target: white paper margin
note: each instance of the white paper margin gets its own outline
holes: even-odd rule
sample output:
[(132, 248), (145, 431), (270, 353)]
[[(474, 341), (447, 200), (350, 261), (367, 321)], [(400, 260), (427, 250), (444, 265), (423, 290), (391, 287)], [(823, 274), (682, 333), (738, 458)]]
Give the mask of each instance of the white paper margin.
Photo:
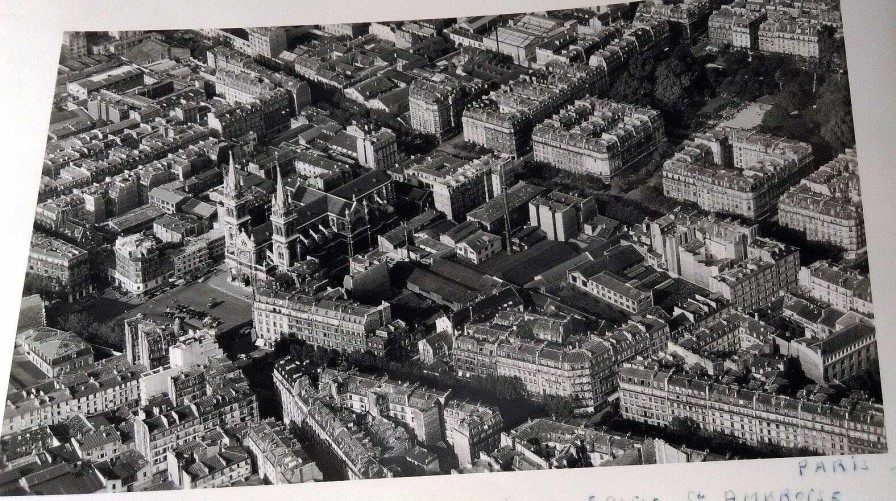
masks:
[[(0, 262), (0, 347), (0, 390), (5, 394), (48, 124), (63, 30), (159, 29), (291, 25), (414, 19), (538, 11), (614, 3), (607, 0), (497, 0), (403, 1), (379, 2), (371, 0), (266, 0), (246, 1), (224, 0), (8, 0), (0, 4), (0, 173), (0, 219), (3, 231)], [(783, 459), (482, 474), (189, 491), (92, 495), (90, 499), (148, 499), (218, 501), (264, 497), (268, 499), (443, 500), (652, 500), (725, 500), (729, 490), (740, 500), (756, 492), (756, 500), (832, 500), (836, 490), (841, 500), (896, 500), (896, 453), (856, 457), (869, 469), (856, 472), (799, 475), (800, 459)], [(894, 0), (841, 0), (847, 51), (875, 308), (877, 337), (890, 448), (896, 449), (896, 340), (896, 224), (891, 220), (896, 214), (896, 7)], [(816, 461), (832, 462), (835, 458), (809, 458), (809, 472), (815, 469)], [(852, 456), (841, 458), (851, 467)]]

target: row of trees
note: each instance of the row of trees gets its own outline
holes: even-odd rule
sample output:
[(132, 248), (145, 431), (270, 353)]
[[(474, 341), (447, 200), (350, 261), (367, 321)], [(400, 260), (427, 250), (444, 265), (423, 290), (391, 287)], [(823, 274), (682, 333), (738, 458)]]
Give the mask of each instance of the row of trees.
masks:
[[(385, 373), (398, 380), (415, 381), (441, 389), (452, 388), (466, 392), (471, 391), (477, 394), (487, 394), (502, 400), (516, 400), (530, 398), (521, 379), (501, 376), (474, 376), (469, 378), (459, 379), (450, 376), (446, 378), (427, 373), (419, 362), (413, 359), (398, 361), (383, 359), (368, 351), (342, 354), (339, 350), (325, 348), (294, 340), (281, 343), (275, 350), (275, 356), (289, 356), (318, 368), (346, 366), (370, 373)], [(555, 414), (559, 418), (570, 417), (575, 406), (572, 400), (556, 397), (548, 397), (542, 400), (542, 405), (548, 414)]]
[(23, 290), (23, 297), (38, 294), (45, 303), (45, 313), (47, 326), (74, 333), (86, 341), (120, 351), (124, 348), (123, 338), (117, 333), (112, 325), (96, 321), (89, 313), (82, 311), (71, 311), (71, 306), (68, 302), (68, 295), (67, 290), (60, 281), (51, 277), (30, 273), (26, 275)]
[(340, 351), (334, 348), (330, 349), (324, 347), (312, 345), (300, 340), (284, 340), (275, 349), (275, 355), (282, 356), (289, 355), (300, 361), (309, 363), (319, 367), (326, 367), (335, 368), (342, 362), (342, 356)]
[(59, 280), (39, 274), (27, 273), (25, 279), (23, 293), (23, 297), (38, 294), (45, 301), (51, 302), (67, 300), (67, 294), (65, 289)]
[(669, 424), (663, 427), (655, 426), (623, 419), (618, 413), (613, 413), (600, 423), (606, 429), (617, 433), (630, 434), (634, 436), (653, 437), (661, 439), (671, 444), (683, 446), (698, 450), (702, 450), (732, 458), (748, 459), (778, 457), (795, 457), (816, 455), (817, 453), (806, 448), (789, 448), (767, 443), (754, 446), (741, 442), (735, 437), (721, 433), (711, 433), (703, 430), (694, 420), (679, 416), (673, 417)]
[(757, 457), (795, 457), (816, 455), (815, 451), (807, 448), (794, 448), (784, 447), (768, 443), (764, 443), (757, 446), (750, 446), (729, 435), (717, 433), (711, 433), (701, 429), (697, 423), (691, 419), (683, 417), (674, 417), (666, 428), (670, 441), (685, 444), (694, 448), (705, 448), (712, 452), (729, 454), (746, 458)]
[(520, 178), (546, 188), (552, 189), (559, 189), (568, 193), (578, 193), (589, 196), (609, 190), (609, 185), (597, 177), (574, 173), (560, 169), (546, 162), (528, 160), (522, 164)]
[(124, 341), (123, 336), (112, 324), (99, 322), (86, 312), (77, 312), (62, 314), (55, 313), (53, 307), (47, 311), (47, 323), (51, 327), (71, 332), (79, 336), (87, 342), (110, 348), (117, 351), (124, 351)]

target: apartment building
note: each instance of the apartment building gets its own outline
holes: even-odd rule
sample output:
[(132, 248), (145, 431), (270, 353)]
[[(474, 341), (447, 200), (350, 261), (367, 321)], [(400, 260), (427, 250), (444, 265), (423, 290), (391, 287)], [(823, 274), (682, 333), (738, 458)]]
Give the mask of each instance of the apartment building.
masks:
[(799, 274), (799, 284), (801, 289), (807, 292), (812, 298), (843, 310), (852, 310), (864, 315), (873, 315), (873, 306), (869, 276), (842, 267), (826, 261), (818, 261), (808, 266), (801, 267)]
[(90, 257), (88, 252), (76, 246), (36, 231), (32, 235), (26, 274), (42, 277), (52, 288), (69, 301), (77, 300), (87, 295), (93, 288), (90, 275)]
[(409, 108), (411, 124), (413, 129), (422, 133), (434, 136), (440, 140), (445, 139), (461, 128), (461, 118), (466, 102), (466, 94), (463, 84), (458, 80), (449, 78), (445, 75), (437, 74), (439, 80), (423, 78), (418, 78), (411, 83), (409, 93)]
[(242, 442), (252, 457), (258, 475), (265, 481), (275, 485), (282, 484), (292, 484), (319, 481), (323, 480), (322, 473), (315, 463), (292, 435), (286, 426), (273, 420), (266, 420), (258, 423), (254, 423), (247, 426)]
[[(390, 305), (386, 303), (376, 306), (366, 306), (356, 302), (339, 298), (316, 298), (296, 293), (283, 293), (261, 285), (256, 292), (253, 307), (253, 320), (259, 343), (271, 348), (282, 338), (303, 340), (311, 345), (337, 349), (343, 352), (363, 352), (371, 347), (371, 341), (375, 336), (401, 335), (402, 328), (392, 320)], [(396, 327), (398, 332), (391, 330), (389, 326)]]
[(504, 425), (501, 414), (497, 408), (477, 403), (472, 403), (467, 401), (449, 400), (444, 404), (443, 413), (445, 436), (447, 443), (452, 446), (460, 466), (471, 464), (479, 458), (481, 454), (489, 454), (498, 448), (500, 444), (500, 435)]
[(175, 407), (168, 405), (148, 405), (132, 420), (134, 432), (135, 448), (151, 463), (151, 472), (155, 478), (163, 478), (168, 467), (167, 453), (185, 442), (199, 439), (210, 430), (258, 420), (258, 409), (255, 395), (249, 388), (244, 376), (240, 375), (233, 381), (229, 381), (222, 387), (211, 387), (206, 396), (188, 404)]
[(628, 438), (544, 418), (530, 420), (501, 435), (501, 449), (493, 455), (505, 470), (519, 471), (601, 466), (614, 460), (624, 460), (638, 450), (641, 444)]
[(793, 17), (785, 13), (772, 16), (759, 27), (758, 38), (758, 47), (759, 51), (784, 54), (808, 58), (818, 59), (820, 52), (820, 25), (804, 17)]
[(620, 409), (625, 419), (658, 426), (666, 426), (675, 418), (685, 418), (707, 433), (724, 434), (751, 445), (772, 444), (785, 447), (803, 447), (825, 455), (879, 453), (887, 449), (882, 405), (865, 402), (854, 402), (838, 405), (822, 404), (703, 380), (698, 377), (630, 366), (621, 368), (619, 375), (620, 395)]
[(601, 93), (607, 88), (607, 76), (604, 69), (577, 65), (549, 64), (545, 68), (520, 77), (468, 106), (462, 117), (464, 139), (499, 152), (518, 158), (532, 149), (531, 135), (534, 125), (549, 117), (567, 103), (590, 94)]
[(780, 196), (809, 172), (812, 167), (813, 154), (809, 144), (745, 130), (730, 128), (721, 128), (708, 133), (696, 135), (692, 141), (686, 142), (673, 158), (666, 161), (663, 168), (663, 187), (665, 196), (694, 203), (708, 211), (741, 216), (753, 219), (763, 219), (776, 212)]
[(756, 50), (759, 46), (759, 27), (767, 18), (766, 11), (754, 11), (741, 7), (724, 6), (709, 16), (708, 25), (708, 38), (711, 43), (721, 45), (730, 45), (735, 48), (750, 50)]
[(743, 224), (716, 216), (702, 216), (676, 212), (661, 217), (646, 224), (649, 258), (667, 271), (709, 291), (718, 293), (734, 306), (748, 311), (768, 303), (788, 290), (793, 290), (797, 287), (799, 268), (799, 252), (797, 248), (768, 239), (759, 237), (756, 226)]
[(646, 1), (639, 5), (636, 17), (669, 22), (671, 31), (684, 40), (694, 43), (702, 36), (706, 34), (708, 21), (712, 12), (712, 2), (705, 0), (695, 0), (673, 4), (666, 4), (661, 1)]
[(799, 359), (804, 373), (818, 384), (828, 385), (836, 383), (871, 370), (878, 370), (878, 354), (875, 328), (869, 319), (844, 314), (832, 327), (833, 332), (821, 338), (811, 337), (798, 338), (787, 343), (780, 339), (781, 351)]
[(551, 345), (546, 342), (534, 342), (513, 338), (509, 338), (497, 345), (495, 353), (496, 371), (498, 376), (520, 379), (529, 394), (541, 397), (548, 396), (559, 396), (571, 398), (580, 406), (585, 407), (594, 405), (594, 394), (592, 384), (592, 354), (586, 349), (572, 349)]
[(115, 258), (115, 267), (113, 274), (116, 284), (133, 294), (143, 294), (163, 284), (168, 275), (168, 267), (163, 259), (154, 236), (137, 233), (133, 235), (119, 237), (116, 241), (114, 248)]
[(844, 250), (848, 256), (855, 256), (866, 247), (866, 239), (860, 190), (856, 154), (854, 150), (848, 150), (807, 176), (782, 196), (778, 204), (779, 222), (784, 227), (793, 229), (803, 234), (808, 241), (831, 245)]
[(598, 213), (594, 197), (581, 197), (557, 191), (553, 191), (536, 197), (529, 202), (529, 225), (536, 227), (545, 232), (547, 239), (564, 242), (575, 238), (583, 231), (585, 222), (590, 220)]
[(275, 363), (274, 380), (277, 393), (283, 409), (283, 419), (286, 426), (297, 426), (314, 437), (330, 450), (328, 457), (339, 468), (345, 479), (389, 478), (394, 475), (380, 463), (372, 445), (348, 429), (345, 424), (326, 403), (323, 397), (312, 388), (308, 379), (303, 373), (301, 368), (293, 359), (285, 358)]
[(375, 417), (389, 417), (405, 423), (419, 442), (430, 445), (441, 441), (444, 437), (442, 410), (449, 392), (439, 391), (427, 388), (415, 383), (407, 383), (391, 380), (385, 377), (377, 377), (353, 371), (347, 372), (326, 369), (321, 373), (319, 386), (321, 393), (331, 395), (340, 405), (357, 413), (369, 413)]
[(635, 106), (602, 99), (589, 98), (576, 101), (549, 119), (536, 125), (532, 133), (534, 159), (574, 173), (590, 175), (608, 179), (629, 167), (635, 161), (649, 153), (665, 140), (663, 121), (658, 111), (644, 107)]
[(94, 356), (92, 348), (80, 337), (73, 333), (59, 330), (49, 327), (36, 327), (17, 334), (15, 340), (17, 346), (21, 346), (29, 360), (49, 378), (57, 378), (63, 375), (80, 372), (94, 363)]
[(665, 281), (668, 276), (661, 273), (648, 266), (643, 266), (644, 259), (631, 244), (620, 244), (608, 250), (602, 255), (567, 270), (567, 282), (579, 289), (630, 314), (642, 314), (653, 305), (653, 287)]
[(386, 170), (394, 167), (398, 160), (398, 152), (395, 133), (384, 127), (377, 127), (370, 123), (349, 125), (345, 131), (357, 140), (357, 157), (360, 164), (369, 168)]
[(66, 420), (77, 413), (91, 416), (120, 408), (135, 409), (139, 402), (139, 381), (142, 368), (130, 365), (123, 356), (117, 356), (83, 367), (79, 372), (65, 375), (30, 388), (8, 393), (3, 419), (3, 435), (31, 429), (44, 425), (49, 426)]
[(502, 192), (502, 177), (507, 177), (513, 158), (503, 154), (490, 154), (471, 161), (461, 159), (440, 152), (433, 155), (412, 160), (405, 168), (405, 176), (432, 190), (435, 208), (449, 218), (460, 222), (464, 220), (468, 212), (480, 206)]
[(239, 445), (228, 445), (229, 439), (219, 440), (207, 437), (182, 443), (167, 452), (167, 477), (181, 490), (213, 488), (241, 485), (247, 481), (252, 474), (252, 461), (246, 450)]
[[(543, 333), (535, 340), (520, 337), (525, 332), (531, 335), (529, 322), (509, 325), (500, 318), (493, 322), (467, 324), (463, 333), (455, 336), (451, 353), (457, 375), (464, 378), (498, 376), (518, 378), (529, 394), (537, 398), (556, 396), (571, 398), (579, 408), (603, 407), (616, 394), (616, 369), (622, 364), (636, 357), (659, 353), (671, 338), (668, 324), (650, 316), (633, 320), (600, 338), (578, 339), (574, 342), (562, 343), (542, 340), (548, 337), (557, 338), (558, 332), (548, 336)], [(521, 314), (505, 312), (504, 318), (520, 318)], [(553, 323), (553, 328), (560, 329), (560, 325)]]

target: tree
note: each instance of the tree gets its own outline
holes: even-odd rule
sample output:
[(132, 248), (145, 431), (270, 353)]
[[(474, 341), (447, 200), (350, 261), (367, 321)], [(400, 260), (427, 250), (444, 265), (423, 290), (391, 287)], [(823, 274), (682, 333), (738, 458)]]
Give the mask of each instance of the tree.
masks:
[(683, 63), (676, 59), (667, 59), (658, 66), (655, 74), (654, 97), (656, 106), (676, 122), (680, 119), (680, 115), (690, 108), (691, 100), (693, 96), (693, 87), (695, 75), (685, 67)]
[(536, 180), (547, 180), (554, 179), (559, 175), (560, 171), (548, 163), (540, 161), (526, 160), (522, 167), (522, 174), (525, 179)]
[(328, 365), (330, 354), (328, 349), (320, 346), (316, 346), (315, 349), (314, 361), (315, 365), (320, 366), (324, 366)]
[(852, 115), (851, 108), (840, 108), (835, 111), (827, 122), (821, 125), (820, 134), (831, 146), (835, 152), (841, 151), (848, 147), (854, 146), (855, 142), (854, 131), (854, 125)]
[(370, 351), (368, 350), (360, 353), (354, 352), (348, 354), (347, 359), (349, 365), (356, 367), (362, 370), (367, 371), (378, 369), (378, 358)]
[(314, 356), (315, 352), (315, 347), (307, 343), (303, 343), (301, 347), (301, 360), (308, 361), (312, 360)]
[(302, 351), (305, 345), (305, 343), (290, 342), (289, 347), (289, 356), (299, 360), (306, 360), (302, 355)]
[(471, 386), (487, 391), (494, 394), (499, 398), (509, 400), (525, 398), (527, 394), (524, 383), (518, 378), (514, 378), (503, 376), (477, 376), (470, 379)]
[(826, 25), (820, 29), (819, 38), (819, 50), (818, 71), (825, 72), (835, 72), (845, 68), (846, 57), (844, 39), (842, 36), (837, 36), (837, 30), (831, 26)]
[(665, 141), (652, 151), (647, 161), (645, 170), (648, 174), (649, 177), (662, 168), (667, 159), (671, 158), (675, 152), (675, 148), (667, 142)]
[(546, 413), (550, 415), (557, 420), (564, 420), (573, 417), (576, 406), (573, 399), (566, 397), (549, 395), (544, 398), (543, 405)]
[(720, 63), (724, 68), (724, 78), (716, 84), (718, 93), (727, 96), (750, 101), (774, 92), (780, 90), (782, 81), (798, 70), (791, 59), (782, 55), (758, 53), (750, 55), (741, 50), (735, 50), (720, 59)]
[(60, 292), (61, 288), (61, 284), (55, 279), (41, 275), (32, 273), (26, 274), (23, 290), (23, 296), (28, 296), (36, 294), (40, 295), (45, 300), (59, 300), (64, 298), (64, 294)]
[(785, 111), (790, 113), (802, 111), (812, 106), (815, 102), (810, 89), (801, 80), (789, 80), (781, 86), (781, 91), (776, 98), (776, 105), (781, 107)]
[(119, 335), (111, 324), (101, 323), (93, 323), (88, 329), (88, 337), (90, 341), (100, 345), (121, 350), (124, 346), (124, 342), (123, 337)]
[(657, 201), (658, 204), (662, 204), (669, 200), (665, 198), (664, 192), (662, 186), (658, 185), (655, 183), (649, 183), (651, 184), (644, 185), (641, 189), (641, 194), (645, 200), (652, 200)]
[(81, 337), (86, 337), (90, 331), (95, 322), (87, 313), (81, 312), (75, 312), (62, 317), (58, 328), (71, 332)]
[(777, 132), (790, 118), (788, 111), (783, 106), (776, 104), (769, 109), (762, 117), (761, 125), (764, 130), (768, 132)]
[(691, 439), (700, 434), (699, 426), (692, 419), (676, 416), (671, 419), (668, 425), (668, 429), (673, 435), (681, 440), (686, 440)]
[(332, 368), (338, 366), (339, 362), (341, 358), (341, 351), (335, 348), (329, 348), (328, 355), (327, 366)]
[(750, 58), (748, 53), (743, 50), (731, 50), (722, 56), (719, 62), (726, 70), (729, 75), (735, 74), (741, 70), (747, 68), (750, 63)]
[(812, 116), (813, 120), (818, 126), (820, 135), (831, 147), (835, 152), (841, 151), (845, 148), (854, 146), (855, 142), (849, 86), (846, 76), (838, 75), (827, 80), (819, 89), (817, 103)]
[(653, 83), (656, 66), (654, 59), (650, 55), (638, 54), (632, 58), (627, 67), (619, 77), (610, 91), (610, 98), (614, 100), (642, 106), (651, 105), (653, 93)]

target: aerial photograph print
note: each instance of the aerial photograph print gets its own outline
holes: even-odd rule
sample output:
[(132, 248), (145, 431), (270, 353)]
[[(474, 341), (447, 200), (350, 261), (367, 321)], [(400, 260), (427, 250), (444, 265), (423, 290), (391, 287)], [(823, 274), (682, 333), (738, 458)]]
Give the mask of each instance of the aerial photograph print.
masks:
[(557, 469), (886, 453), (884, 412), (846, 52), (839, 0), (652, 0), (563, 10), (367, 23), (133, 31), (69, 31), (63, 34), (18, 321), (0, 441), (0, 495), (109, 493)]

